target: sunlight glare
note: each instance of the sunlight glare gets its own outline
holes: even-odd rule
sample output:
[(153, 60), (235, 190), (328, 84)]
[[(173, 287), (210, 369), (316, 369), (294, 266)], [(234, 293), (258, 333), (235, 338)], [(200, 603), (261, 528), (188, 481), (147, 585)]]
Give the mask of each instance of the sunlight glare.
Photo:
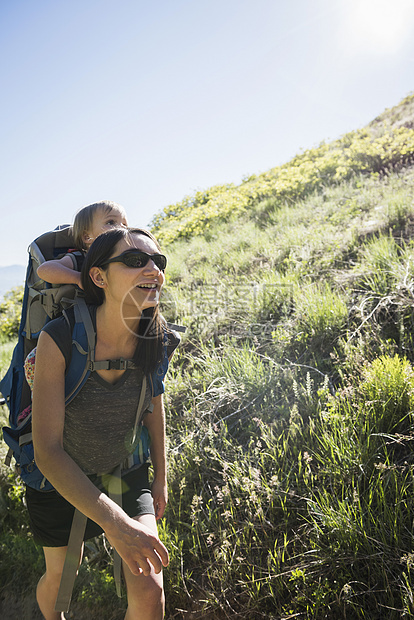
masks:
[(343, 48), (351, 54), (366, 53), (385, 55), (396, 53), (401, 49), (413, 29), (414, 19), (414, 0), (349, 0), (343, 24)]

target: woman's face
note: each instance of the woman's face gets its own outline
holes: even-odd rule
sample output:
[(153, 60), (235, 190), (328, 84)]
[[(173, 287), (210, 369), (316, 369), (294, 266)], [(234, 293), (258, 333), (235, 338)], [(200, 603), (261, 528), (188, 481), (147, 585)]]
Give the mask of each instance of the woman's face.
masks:
[[(110, 263), (103, 274), (106, 281), (105, 293), (121, 302), (123, 316), (136, 316), (136, 311), (140, 312), (144, 309), (157, 306), (159, 302), (161, 290), (165, 281), (165, 274), (157, 266), (151, 258), (145, 266), (136, 268), (127, 266), (121, 262)], [(160, 253), (156, 245), (150, 238), (140, 234), (132, 233), (127, 236), (129, 237), (118, 242), (110, 258), (116, 257), (129, 250), (136, 249), (151, 255)]]

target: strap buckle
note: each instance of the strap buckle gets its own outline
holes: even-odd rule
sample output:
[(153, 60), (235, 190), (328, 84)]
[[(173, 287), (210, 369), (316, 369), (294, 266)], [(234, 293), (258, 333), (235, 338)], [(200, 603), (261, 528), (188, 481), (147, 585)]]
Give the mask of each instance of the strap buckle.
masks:
[(90, 371), (103, 370), (125, 370), (129, 368), (134, 368), (136, 367), (132, 360), (127, 359), (123, 358), (112, 360), (92, 361), (90, 360), (88, 364), (88, 368)]
[(128, 367), (128, 360), (124, 358), (120, 358), (120, 359), (113, 360), (109, 360), (109, 369), (122, 370), (126, 370)]

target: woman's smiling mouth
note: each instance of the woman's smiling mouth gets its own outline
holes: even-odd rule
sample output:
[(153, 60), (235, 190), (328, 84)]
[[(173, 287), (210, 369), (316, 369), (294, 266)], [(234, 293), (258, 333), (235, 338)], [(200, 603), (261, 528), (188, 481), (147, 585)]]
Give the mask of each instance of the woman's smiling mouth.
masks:
[(147, 283), (149, 284), (145, 284), (137, 285), (137, 288), (143, 288), (151, 290), (153, 289), (157, 289), (158, 287), (159, 286), (155, 283)]

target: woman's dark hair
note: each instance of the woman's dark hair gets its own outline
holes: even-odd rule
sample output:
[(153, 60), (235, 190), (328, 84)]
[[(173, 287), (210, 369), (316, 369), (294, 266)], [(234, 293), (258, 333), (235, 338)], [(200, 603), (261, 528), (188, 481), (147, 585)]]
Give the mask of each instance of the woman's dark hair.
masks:
[[(105, 294), (103, 290), (94, 284), (89, 274), (91, 267), (100, 267), (104, 270), (109, 268), (100, 266), (112, 256), (115, 246), (123, 239), (129, 240), (131, 234), (142, 235), (152, 240), (161, 253), (161, 249), (153, 234), (142, 228), (123, 228), (119, 227), (107, 231), (98, 236), (91, 245), (86, 255), (81, 274), (81, 280), (86, 302), (92, 305), (99, 306), (104, 302)], [(134, 361), (146, 374), (154, 372), (162, 358), (163, 353), (164, 335), (166, 327), (166, 323), (159, 310), (159, 304), (155, 307), (149, 308), (143, 310), (136, 334), (138, 338), (137, 346), (134, 356)]]

